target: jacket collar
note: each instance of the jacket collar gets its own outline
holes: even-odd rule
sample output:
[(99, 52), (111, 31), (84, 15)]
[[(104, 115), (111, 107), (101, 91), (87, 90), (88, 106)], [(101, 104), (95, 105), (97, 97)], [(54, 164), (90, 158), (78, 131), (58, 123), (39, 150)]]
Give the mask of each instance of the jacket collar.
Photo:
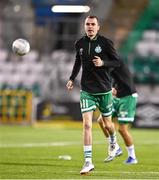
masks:
[(93, 39), (91, 39), (86, 35), (85, 34), (85, 38), (90, 41), (94, 41), (97, 40), (97, 39), (99, 35), (98, 33)]

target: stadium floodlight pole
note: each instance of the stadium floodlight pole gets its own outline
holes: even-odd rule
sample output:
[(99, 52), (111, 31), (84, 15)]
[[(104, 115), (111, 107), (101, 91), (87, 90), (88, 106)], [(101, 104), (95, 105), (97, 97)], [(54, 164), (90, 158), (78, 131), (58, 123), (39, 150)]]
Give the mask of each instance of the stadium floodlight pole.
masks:
[(59, 13), (86, 13), (90, 11), (90, 7), (89, 6), (77, 5), (55, 5), (51, 8), (52, 12)]

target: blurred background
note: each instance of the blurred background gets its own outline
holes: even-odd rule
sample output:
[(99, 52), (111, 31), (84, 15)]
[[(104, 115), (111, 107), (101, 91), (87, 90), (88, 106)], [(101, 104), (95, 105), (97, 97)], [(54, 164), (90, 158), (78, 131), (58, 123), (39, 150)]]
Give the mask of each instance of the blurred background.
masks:
[[(128, 65), (134, 77), (139, 96), (137, 109), (136, 120), (133, 127), (142, 127), (159, 128), (159, 113), (158, 109), (159, 105), (159, 13), (158, 9), (159, 5), (159, 0), (135, 0), (131, 1), (125, 0), (35, 0), (1, 0), (0, 3), (0, 93), (0, 123), (12, 123), (29, 124), (35, 121), (69, 120), (80, 121), (81, 117), (79, 105), (80, 75), (78, 76), (74, 90), (70, 94), (65, 86), (71, 72), (74, 61), (74, 43), (83, 33), (83, 21), (85, 17), (92, 14), (98, 16), (101, 23), (101, 29), (100, 33), (112, 40), (119, 54)], [(31, 49), (30, 53), (22, 57), (12, 54), (12, 42), (18, 38), (22, 38), (27, 39), (30, 43)], [(75, 12), (76, 8), (71, 9), (69, 7), (70, 12), (54, 12), (55, 5), (80, 5), (83, 9), (78, 8), (78, 12)], [(98, 113), (99, 112), (95, 112), (95, 120)]]

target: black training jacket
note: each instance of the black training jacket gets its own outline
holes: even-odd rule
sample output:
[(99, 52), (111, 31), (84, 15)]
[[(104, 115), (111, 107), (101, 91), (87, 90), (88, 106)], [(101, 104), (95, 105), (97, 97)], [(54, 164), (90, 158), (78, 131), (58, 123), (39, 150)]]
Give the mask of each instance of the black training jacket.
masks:
[[(76, 77), (79, 72), (81, 65), (82, 67), (81, 88), (82, 90), (87, 92), (90, 93), (103, 93), (107, 92), (111, 90), (111, 80), (109, 70), (110, 67), (116, 67), (120, 66), (119, 57), (117, 54), (115, 49), (114, 49), (112, 41), (100, 35), (97, 35), (92, 41), (89, 37), (85, 36), (83, 37), (75, 43), (76, 55), (76, 57), (71, 76), (70, 75), (70, 80), (74, 81)], [(104, 64), (104, 66), (100, 67), (95, 67), (95, 66), (92, 61), (94, 58), (94, 56), (98, 56), (103, 60)]]

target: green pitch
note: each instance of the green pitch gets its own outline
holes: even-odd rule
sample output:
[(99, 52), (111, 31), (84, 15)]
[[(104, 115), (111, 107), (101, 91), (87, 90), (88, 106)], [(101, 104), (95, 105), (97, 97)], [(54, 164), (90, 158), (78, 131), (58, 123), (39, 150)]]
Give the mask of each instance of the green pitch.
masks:
[[(117, 158), (112, 162), (106, 164), (103, 161), (107, 154), (107, 144), (102, 133), (97, 124), (94, 124), (93, 131), (93, 162), (95, 166), (95, 170), (88, 176), (80, 176), (79, 173), (83, 164), (82, 128), (78, 123), (76, 123), (65, 125), (65, 123), (56, 125), (54, 123), (47, 126), (30, 127), (14, 126), (0, 126), (0, 179), (159, 179), (159, 130), (153, 130), (133, 129), (131, 130), (134, 137), (134, 141), (136, 146), (136, 152), (139, 163), (135, 165), (126, 165), (122, 163), (127, 157), (127, 153), (122, 140), (119, 135), (118, 138), (119, 142), (124, 152), (122, 156)], [(73, 158), (70, 160), (59, 159), (59, 155), (69, 155)]]

